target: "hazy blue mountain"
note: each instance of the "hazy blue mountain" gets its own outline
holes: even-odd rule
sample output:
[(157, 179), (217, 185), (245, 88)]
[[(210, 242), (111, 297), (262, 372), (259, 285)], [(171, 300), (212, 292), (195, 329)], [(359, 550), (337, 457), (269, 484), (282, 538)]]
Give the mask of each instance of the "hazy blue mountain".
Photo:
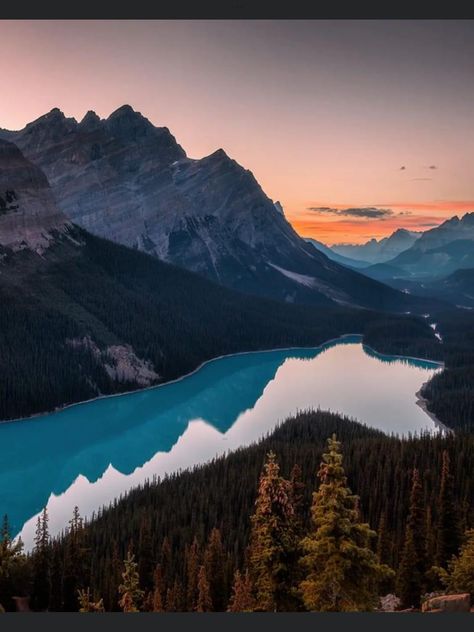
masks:
[[(374, 265), (364, 269), (363, 273), (373, 278), (386, 282), (396, 279), (427, 280), (445, 277), (455, 271), (474, 267), (474, 240), (466, 239), (457, 239), (432, 248), (421, 249), (417, 247), (413, 247), (386, 263)], [(428, 244), (437, 243), (433, 238)]]
[(388, 261), (413, 245), (420, 238), (420, 233), (409, 231), (405, 229), (398, 229), (388, 237), (378, 240), (374, 238), (362, 245), (342, 244), (337, 244), (331, 247), (334, 252), (340, 255), (354, 259), (374, 264)]
[(438, 296), (444, 300), (448, 300), (456, 305), (469, 308), (474, 309), (474, 266), (471, 268), (457, 270), (445, 278), (430, 283), (425, 286), (432, 294)]
[(464, 240), (474, 241), (474, 211), (466, 214), (460, 218), (456, 215), (434, 228), (422, 233), (420, 237), (413, 246), (414, 250), (426, 251), (441, 247), (455, 241)]
[(331, 247), (327, 246), (321, 242), (312, 238), (306, 238), (306, 241), (311, 244), (319, 251), (326, 255), (330, 259), (347, 267), (357, 269), (362, 269), (370, 265), (367, 261), (363, 261), (355, 259), (341, 255), (334, 251)]

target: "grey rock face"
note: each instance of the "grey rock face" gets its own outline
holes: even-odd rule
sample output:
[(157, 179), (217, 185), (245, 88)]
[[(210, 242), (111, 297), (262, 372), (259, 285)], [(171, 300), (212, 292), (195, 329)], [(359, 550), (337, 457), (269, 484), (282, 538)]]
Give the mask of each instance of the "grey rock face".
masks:
[[(338, 265), (299, 237), (285, 218), (281, 206), (267, 197), (252, 174), (233, 160), (221, 149), (200, 160), (189, 159), (167, 128), (155, 126), (129, 106), (123, 106), (103, 120), (89, 111), (81, 122), (66, 117), (56, 109), (17, 132), (0, 131), (0, 135), (14, 141), (31, 161), (44, 171), (52, 187), (61, 210), (74, 222), (93, 233), (131, 247), (139, 248), (168, 262), (185, 267), (235, 289), (292, 302), (351, 304), (382, 308), (396, 303), (398, 293)], [(302, 283), (299, 274), (314, 279), (314, 283)]]
[(46, 178), (40, 169), (24, 158), (19, 149), (12, 143), (0, 139), (0, 245), (15, 250), (29, 248), (40, 253), (50, 244), (55, 233), (66, 231), (68, 223), (64, 214), (60, 212), (55, 202), (53, 194)]

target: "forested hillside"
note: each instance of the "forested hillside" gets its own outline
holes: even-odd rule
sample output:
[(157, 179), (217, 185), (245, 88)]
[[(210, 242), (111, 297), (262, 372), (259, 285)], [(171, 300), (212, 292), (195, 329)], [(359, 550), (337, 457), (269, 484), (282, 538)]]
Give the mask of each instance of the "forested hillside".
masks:
[[(275, 302), (229, 290), (187, 271), (164, 263), (150, 256), (93, 236), (79, 229), (74, 229), (66, 236), (62, 236), (41, 256), (29, 249), (14, 253), (4, 248), (1, 264), (0, 294), (0, 419), (14, 418), (51, 410), (55, 407), (109, 393), (118, 392), (172, 379), (193, 369), (206, 360), (219, 355), (242, 351), (290, 346), (311, 346), (346, 333), (364, 333), (369, 325), (380, 329), (387, 317), (377, 312), (328, 307), (324, 309)], [(389, 323), (391, 352), (404, 352), (414, 340), (420, 355), (435, 358), (441, 353), (436, 338), (423, 320), (411, 317), (392, 316)], [(125, 354), (122, 367), (117, 359)]]
[(433, 378), (423, 389), (423, 394), (429, 401), (429, 408), (442, 421), (451, 427), (457, 429), (463, 429), (470, 432), (474, 432), (474, 314), (469, 310), (458, 309), (439, 313), (435, 315), (438, 330), (443, 338), (443, 356), (445, 364), (445, 370)]
[[(17, 558), (8, 583), (3, 581), (0, 601), (12, 608), (11, 595), (31, 595), (31, 604), (37, 609), (67, 610), (79, 608), (78, 589), (89, 591), (90, 602), (102, 599), (106, 610), (126, 609), (118, 602), (124, 586), (136, 570), (136, 592), (129, 596), (140, 609), (171, 610), (199, 610), (199, 594), (209, 609), (232, 609), (232, 587), (237, 569), (241, 579), (253, 583), (252, 596), (256, 597), (261, 589), (262, 569), (269, 568), (262, 559), (261, 537), (268, 537), (267, 545), (279, 547), (275, 563), (283, 562), (288, 602), (277, 609), (305, 609), (309, 602), (287, 588), (298, 585), (302, 578), (298, 560), (306, 546), (290, 548), (305, 535), (312, 533), (310, 510), (312, 493), (323, 482), (338, 481), (344, 488), (345, 482), (334, 455), (333, 480), (316, 476), (328, 438), (335, 434), (342, 443), (342, 462), (350, 489), (361, 498), (356, 502), (347, 497), (346, 509), (355, 508), (347, 517), (359, 533), (358, 545), (375, 555), (367, 572), (375, 572), (374, 565), (384, 564), (393, 569), (377, 587), (380, 595), (395, 590), (405, 606), (418, 604), (422, 593), (439, 587), (443, 571), (464, 540), (463, 533), (474, 524), (474, 437), (462, 433), (402, 439), (390, 436), (326, 412), (307, 412), (285, 422), (263, 441), (195, 469), (144, 485), (102, 512), (85, 528), (77, 512), (71, 520), (67, 537), (48, 545), (47, 514), (39, 521), (35, 553), (28, 559)], [(275, 453), (272, 481), (259, 479), (267, 452)], [(366, 577), (361, 576), (360, 594), (353, 603), (364, 604)], [(379, 535), (370, 535), (356, 525), (367, 522)], [(277, 494), (270, 506), (264, 503), (265, 494)], [(123, 561), (129, 553), (135, 557), (124, 566)], [(366, 562), (354, 562), (357, 573)], [(284, 509), (282, 502), (291, 504), (291, 510)], [(286, 539), (291, 526), (291, 545)], [(287, 524), (282, 518), (293, 516)]]

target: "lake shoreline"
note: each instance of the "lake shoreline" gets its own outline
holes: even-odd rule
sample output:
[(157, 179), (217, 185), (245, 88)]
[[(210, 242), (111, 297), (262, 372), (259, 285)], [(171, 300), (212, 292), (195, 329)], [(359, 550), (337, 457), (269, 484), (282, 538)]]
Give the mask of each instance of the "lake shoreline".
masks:
[[(347, 333), (335, 338), (329, 339), (317, 345), (295, 347), (295, 346), (245, 351), (219, 355), (204, 361), (192, 371), (172, 380), (149, 386), (135, 389), (118, 393), (99, 395), (90, 399), (75, 402), (54, 408), (50, 410), (39, 413), (26, 417), (12, 419), (0, 420), (0, 426), (12, 423), (21, 423), (39, 420), (43, 417), (53, 414), (60, 413), (70, 408), (78, 406), (83, 406), (96, 401), (125, 396), (165, 387), (179, 382), (193, 375), (209, 364), (225, 358), (261, 353), (268, 353), (280, 351), (299, 350), (318, 350), (348, 338), (359, 338), (358, 342), (362, 343), (363, 346), (382, 357), (400, 359), (406, 359), (432, 363), (444, 368), (444, 362), (411, 356), (391, 354), (383, 354), (379, 352), (363, 342), (363, 334), (357, 333)], [(451, 430), (437, 419), (432, 420), (447, 430)], [(421, 406), (431, 418), (431, 413), (420, 405), (417, 398), (417, 404)], [(415, 395), (418, 397), (421, 390)]]
[(429, 410), (428, 407), (429, 400), (422, 395), (423, 387), (429, 382), (425, 382), (419, 390), (415, 395), (416, 399), (416, 404), (426, 413), (439, 429), (445, 432), (454, 434), (454, 430), (447, 426), (436, 417), (436, 415)]

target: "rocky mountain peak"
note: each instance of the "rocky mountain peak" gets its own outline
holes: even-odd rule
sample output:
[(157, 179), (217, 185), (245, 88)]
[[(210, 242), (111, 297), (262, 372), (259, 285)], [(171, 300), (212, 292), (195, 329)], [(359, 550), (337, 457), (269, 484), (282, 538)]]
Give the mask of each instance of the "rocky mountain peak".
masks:
[[(77, 121), (71, 117), (66, 117), (62, 111), (54, 107), (51, 111), (26, 125), (26, 127), (18, 133), (22, 133), (28, 138), (35, 139), (34, 142), (37, 143), (43, 142), (45, 138), (51, 137), (55, 139), (74, 130), (77, 126)], [(11, 140), (15, 140), (14, 136)]]
[(93, 111), (89, 110), (80, 122), (79, 125), (80, 128), (87, 131), (94, 129), (100, 126), (101, 120), (99, 116)]
[(116, 118), (120, 118), (127, 117), (127, 118), (142, 117), (141, 113), (136, 111), (128, 104), (124, 104), (115, 110), (109, 115), (108, 120)]

